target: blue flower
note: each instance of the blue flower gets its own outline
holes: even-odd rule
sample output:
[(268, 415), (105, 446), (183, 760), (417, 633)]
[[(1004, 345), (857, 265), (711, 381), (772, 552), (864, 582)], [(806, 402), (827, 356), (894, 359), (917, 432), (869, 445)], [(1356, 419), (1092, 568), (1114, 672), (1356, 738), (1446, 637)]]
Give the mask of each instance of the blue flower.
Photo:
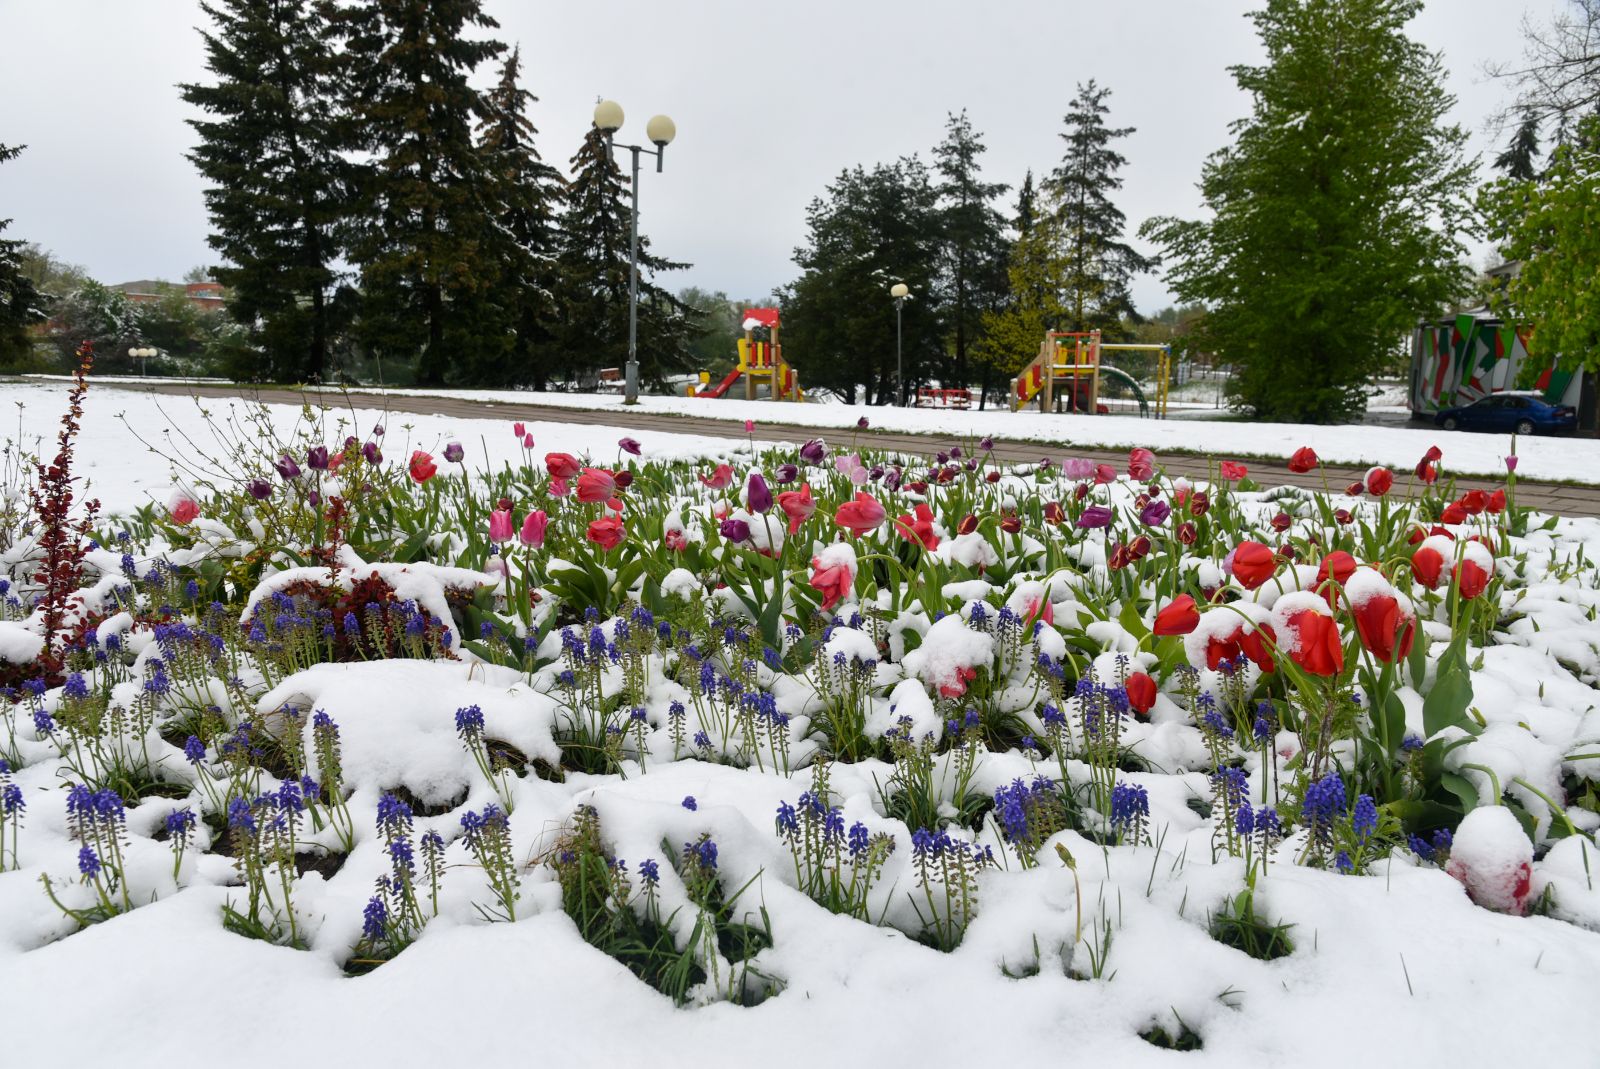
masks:
[(33, 721), (37, 734), (44, 736), (52, 736), (57, 728), (51, 715), (44, 709), (40, 708), (33, 711)]
[(102, 864), (94, 849), (87, 845), (80, 847), (78, 858), (78, 867), (83, 877), (87, 880), (92, 880), (98, 877), (102, 869)]
[(195, 826), (196, 822), (196, 816), (192, 809), (186, 807), (169, 813), (165, 820), (165, 828), (171, 838), (176, 839), (185, 839)]
[(717, 868), (718, 849), (715, 843), (709, 837), (697, 843), (685, 843), (686, 857), (692, 858), (702, 870), (713, 871)]
[(775, 820), (777, 831), (782, 835), (788, 836), (799, 834), (799, 823), (797, 813), (794, 807), (785, 801), (779, 804)]
[(7, 816), (12, 816), (25, 810), (26, 805), (23, 793), (20, 787), (13, 783), (6, 783), (0, 791), (0, 814)]
[(1255, 827), (1253, 811), (1249, 805), (1241, 805), (1238, 810), (1235, 821), (1235, 830), (1238, 835), (1248, 838), (1253, 834)]
[(388, 914), (386, 905), (382, 897), (378, 895), (374, 895), (367, 904), (363, 913), (363, 934), (367, 940), (376, 941), (383, 938), (387, 926)]
[(867, 828), (863, 823), (858, 821), (852, 824), (848, 833), (848, 849), (852, 860), (858, 860), (867, 850), (870, 843), (870, 834)]
[(690, 811), (696, 811), (698, 807), (696, 800), (693, 796), (685, 796), (681, 803), (683, 808)]
[(82, 673), (74, 672), (68, 675), (64, 684), (63, 693), (65, 697), (73, 699), (80, 699), (88, 697), (88, 686)]
[(1369, 795), (1363, 794), (1358, 797), (1352, 813), (1352, 829), (1361, 841), (1365, 842), (1376, 829), (1378, 822), (1378, 816), (1377, 809), (1373, 800)]
[(463, 741), (473, 743), (481, 739), (485, 724), (484, 717), (480, 707), (476, 705), (472, 705), (458, 709), (455, 715), (456, 732)]
[(1140, 785), (1119, 782), (1113, 787), (1111, 805), (1111, 818), (1114, 827), (1124, 828), (1149, 815), (1149, 802), (1147, 789)]
[(413, 812), (409, 806), (390, 793), (386, 793), (381, 796), (377, 807), (376, 822), (378, 830), (387, 834), (402, 834), (412, 826)]
[(638, 865), (638, 873), (647, 888), (653, 888), (659, 884), (659, 870), (658, 863), (653, 859), (647, 859)]
[(247, 835), (254, 835), (257, 831), (257, 826), (249, 803), (241, 798), (235, 798), (230, 801), (227, 811), (227, 819), (229, 827), (240, 831)]
[(1345, 787), (1337, 771), (1331, 771), (1307, 787), (1303, 807), (1303, 818), (1320, 834), (1325, 835), (1335, 816), (1344, 812), (1346, 804)]
[(693, 738), (693, 743), (696, 748), (709, 751), (713, 746), (708, 734), (703, 730), (696, 732)]

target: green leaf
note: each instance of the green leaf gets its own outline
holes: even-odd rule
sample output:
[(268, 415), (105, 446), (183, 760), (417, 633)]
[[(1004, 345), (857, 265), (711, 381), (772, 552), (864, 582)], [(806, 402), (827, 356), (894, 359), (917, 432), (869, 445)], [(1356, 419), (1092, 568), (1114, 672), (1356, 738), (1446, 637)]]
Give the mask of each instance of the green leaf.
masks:
[(1473, 698), (1470, 673), (1456, 647), (1452, 646), (1439, 660), (1436, 681), (1424, 699), (1423, 716), (1425, 732), (1431, 737), (1446, 728), (1454, 726), (1475, 734), (1480, 730), (1476, 722), (1467, 716), (1467, 710)]

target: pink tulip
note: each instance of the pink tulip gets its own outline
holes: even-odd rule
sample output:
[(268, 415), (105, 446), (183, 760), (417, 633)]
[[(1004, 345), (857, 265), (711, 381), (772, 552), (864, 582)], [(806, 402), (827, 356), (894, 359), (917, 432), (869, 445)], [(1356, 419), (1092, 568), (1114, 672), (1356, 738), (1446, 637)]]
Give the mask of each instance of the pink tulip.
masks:
[(513, 537), (513, 523), (512, 514), (509, 509), (492, 511), (489, 524), (489, 538), (495, 542), (507, 542)]
[(546, 530), (549, 521), (546, 513), (542, 510), (537, 510), (529, 513), (522, 525), (519, 537), (522, 544), (536, 548), (542, 547), (544, 543)]

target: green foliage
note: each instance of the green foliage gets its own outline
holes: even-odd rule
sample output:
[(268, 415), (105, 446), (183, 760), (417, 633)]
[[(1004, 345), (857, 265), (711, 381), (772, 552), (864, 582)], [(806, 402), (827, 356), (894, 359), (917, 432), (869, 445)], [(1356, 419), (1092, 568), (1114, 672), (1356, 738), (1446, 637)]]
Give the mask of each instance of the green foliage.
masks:
[(1302, 421), (1340, 420), (1364, 408), (1363, 388), (1416, 318), (1446, 304), (1466, 284), (1462, 238), (1472, 231), (1465, 201), (1473, 170), (1463, 156), (1466, 133), (1445, 120), (1451, 105), (1440, 57), (1404, 33), (1421, 0), (1272, 0), (1252, 17), (1268, 57), (1265, 65), (1233, 67), (1234, 80), (1252, 97), (1251, 114), (1233, 124), (1234, 144), (1213, 154), (1202, 169), (1201, 190), (1211, 218), (1200, 222), (1158, 217), (1140, 230), (1161, 245), (1172, 264), (1168, 282), (1182, 301), (1203, 303), (1209, 308), (1198, 340), (1236, 368), (1228, 389), (1234, 405), (1262, 418)]
[(1500, 244), (1504, 257), (1521, 262), (1521, 268), (1492, 299), (1502, 313), (1533, 320), (1530, 352), (1541, 359), (1528, 367), (1560, 358), (1562, 366), (1600, 370), (1600, 207), (1600, 117), (1591, 116), (1579, 124), (1574, 141), (1555, 147), (1547, 170), (1537, 178), (1519, 179), (1513, 175), (1486, 185), (1480, 194), (1480, 205), (1489, 223), (1489, 236)]
[[(33, 353), (33, 343), (27, 328), (44, 319), (48, 300), (36, 287), (34, 281), (25, 270), (23, 242), (13, 239), (0, 238), (0, 369), (12, 369), (30, 364)], [(0, 164), (13, 159), (22, 151), (22, 146), (11, 147), (0, 143)], [(12, 220), (0, 218), (0, 235)]]
[(947, 304), (953, 364), (943, 377), (947, 386), (958, 387), (970, 384), (969, 349), (982, 338), (984, 313), (1002, 305), (1007, 291), (1005, 218), (992, 207), (992, 201), (1007, 191), (1008, 185), (982, 181), (978, 158), (986, 149), (964, 112), (948, 116), (945, 140), (934, 149), (935, 167), (940, 177), (937, 189), (943, 238), (942, 245), (943, 271), (940, 282), (941, 295)]
[(205, 197), (213, 228), (207, 242), (226, 262), (213, 273), (229, 291), (228, 313), (249, 331), (261, 353), (253, 360), (235, 351), (235, 371), (248, 378), (284, 381), (319, 381), (326, 374), (335, 337), (347, 324), (350, 301), (337, 299), (341, 284), (340, 260), (345, 251), (343, 228), (349, 168), (340, 153), (348, 131), (334, 85), (338, 65), (325, 6), (312, 0), (219, 0), (201, 5), (216, 27), (202, 33), (213, 83), (181, 85), (183, 99), (202, 110), (207, 118), (189, 120), (201, 139), (189, 157), (208, 184)]
[(837, 390), (854, 403), (858, 386), (865, 383), (868, 403), (888, 403), (896, 389), (896, 311), (888, 292), (895, 282), (904, 282), (912, 291), (902, 310), (904, 385), (908, 392), (929, 376), (944, 348), (943, 322), (936, 287), (940, 272), (940, 229), (937, 191), (923, 162), (913, 155), (867, 170), (859, 166), (841, 172), (825, 193), (807, 207), (807, 242), (794, 253), (802, 274), (783, 294), (787, 348), (800, 360), (805, 383)]

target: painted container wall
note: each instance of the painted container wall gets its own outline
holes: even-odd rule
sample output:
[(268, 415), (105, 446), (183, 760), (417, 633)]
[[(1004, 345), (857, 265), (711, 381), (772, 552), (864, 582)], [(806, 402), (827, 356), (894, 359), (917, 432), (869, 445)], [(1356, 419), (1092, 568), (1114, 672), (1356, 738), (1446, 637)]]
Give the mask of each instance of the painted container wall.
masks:
[[(1511, 325), (1484, 313), (1464, 313), (1446, 321), (1420, 323), (1414, 332), (1409, 405), (1415, 414), (1425, 415), (1472, 402), (1488, 394), (1517, 388), (1522, 368), (1531, 358), (1527, 349), (1528, 325)], [(1582, 375), (1545, 365), (1532, 387), (1549, 403), (1579, 406), (1582, 389)]]

